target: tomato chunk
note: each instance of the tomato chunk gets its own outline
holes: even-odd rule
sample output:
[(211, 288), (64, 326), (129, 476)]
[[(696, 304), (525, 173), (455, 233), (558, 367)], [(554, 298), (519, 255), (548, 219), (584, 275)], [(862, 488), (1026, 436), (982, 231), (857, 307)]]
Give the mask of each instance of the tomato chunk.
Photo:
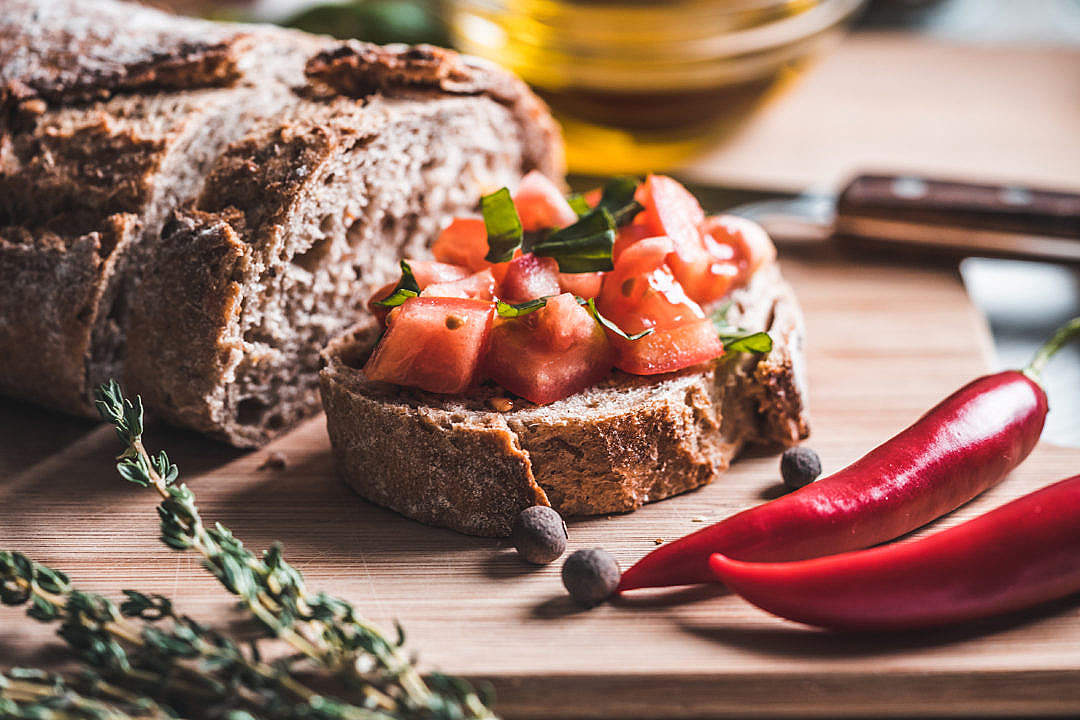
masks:
[(407, 300), (391, 314), (388, 328), (363, 369), (369, 379), (418, 388), (435, 393), (459, 393), (469, 388), (476, 380), (494, 314), (494, 305), (490, 302), (468, 299), (436, 297), (418, 297)]
[(528, 232), (552, 228), (561, 228), (576, 222), (577, 215), (559, 189), (548, 177), (536, 170), (526, 173), (513, 197), (513, 200), (524, 230)]
[(726, 295), (733, 287), (739, 275), (739, 267), (730, 250), (724, 247), (725, 243), (712, 242), (713, 238), (705, 239), (702, 226), (705, 222), (704, 212), (696, 199), (678, 182), (666, 176), (651, 175), (639, 189), (636, 197), (645, 208), (644, 221), (654, 232), (669, 236), (674, 244), (674, 251), (666, 261), (674, 275), (691, 298), (700, 303), (710, 303)]
[(611, 346), (604, 331), (568, 292), (549, 299), (544, 308), (519, 318), (497, 319), (490, 335), (489, 349), (484, 364), (486, 374), (508, 391), (538, 404), (548, 403), (577, 393), (604, 378), (612, 367)]
[(662, 236), (662, 233), (657, 233), (653, 230), (652, 226), (644, 222), (635, 222), (624, 226), (618, 230), (612, 251), (613, 261), (617, 261), (620, 255), (630, 246), (643, 239), (651, 237)]
[(491, 301), (494, 297), (497, 284), (490, 268), (489, 268), (460, 279), (446, 282), (434, 283), (425, 287), (421, 293), (421, 297), (449, 297), (468, 298)]
[(698, 228), (705, 219), (705, 214), (696, 198), (679, 183), (670, 177), (659, 175), (649, 175), (644, 183), (637, 189), (636, 198), (644, 207), (644, 220), (657, 235), (665, 235), (671, 238), (678, 252), (685, 248), (694, 249), (701, 248), (701, 238)]
[(603, 273), (596, 272), (592, 273), (559, 273), (558, 282), (562, 291), (570, 293), (586, 299), (594, 298), (599, 294), (603, 279)]
[[(469, 276), (469, 270), (460, 266), (429, 260), (411, 260), (405, 260), (409, 265), (418, 286), (422, 290), (434, 284), (453, 283)], [(390, 310), (377, 304), (392, 294), (399, 281), (395, 280), (379, 288), (371, 297), (368, 302), (368, 309), (383, 323)]]
[(504, 302), (519, 303), (546, 296), (560, 294), (558, 263), (552, 258), (540, 257), (527, 253), (510, 261), (507, 265), (505, 274), (499, 286), (498, 295)]
[(475, 272), (484, 269), (490, 265), (484, 258), (488, 252), (487, 234), (484, 220), (477, 218), (455, 218), (440, 234), (432, 246), (432, 252), (437, 261), (465, 267)]
[(613, 339), (618, 354), (615, 365), (625, 372), (640, 375), (651, 375), (674, 371), (716, 358), (722, 354), (723, 346), (711, 321), (706, 318), (676, 327), (656, 330), (651, 334), (637, 340), (629, 341), (619, 337)]
[(616, 353), (615, 366), (629, 373), (648, 375), (678, 370), (719, 356), (724, 348), (710, 321), (697, 303), (688, 296), (665, 263), (674, 245), (668, 237), (655, 237), (642, 240), (627, 248), (616, 263), (614, 269), (605, 276), (597, 309), (630, 335), (652, 328), (652, 334), (636, 340), (628, 340), (610, 331), (609, 336)]
[(706, 218), (701, 228), (706, 248), (714, 259), (719, 262), (726, 258), (738, 268), (732, 285), (742, 285), (762, 266), (776, 259), (776, 248), (764, 228), (748, 219), (732, 215), (719, 215)]

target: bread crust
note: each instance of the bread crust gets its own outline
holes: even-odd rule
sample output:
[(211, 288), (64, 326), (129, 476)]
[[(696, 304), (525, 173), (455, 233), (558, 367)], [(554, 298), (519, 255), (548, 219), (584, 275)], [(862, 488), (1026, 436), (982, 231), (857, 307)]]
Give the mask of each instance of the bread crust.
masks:
[(377, 92), (390, 93), (412, 90), (423, 90), (455, 95), (486, 95), (509, 107), (523, 133), (524, 159), (523, 173), (535, 168), (552, 178), (561, 178), (565, 172), (565, 161), (562, 153), (561, 132), (545, 103), (518, 77), (497, 66), (477, 58), (461, 55), (451, 50), (428, 45), (409, 46), (399, 45), (382, 46), (350, 40), (336, 48), (318, 53), (307, 63), (306, 72), (309, 78), (349, 97), (362, 98)]
[(230, 85), (240, 76), (237, 66), (238, 57), (249, 45), (250, 37), (233, 27), (206, 23), (120, 3), (98, 3), (87, 14), (86, 0), (6, 0), (0, 18), (0, 108), (29, 103), (31, 112), (43, 106), (32, 101), (62, 104), (106, 99), (119, 92), (156, 89), (182, 89)]
[(540, 407), (520, 400), (510, 412), (493, 412), (486, 401), (499, 391), (487, 386), (466, 397), (447, 397), (368, 381), (360, 368), (376, 340), (377, 328), (361, 324), (330, 344), (323, 355), (325, 366), (319, 377), (329, 433), (339, 473), (361, 496), (423, 522), (481, 536), (508, 536), (514, 515), (531, 504), (550, 504), (565, 516), (622, 512), (699, 487), (722, 473), (745, 445), (788, 446), (809, 435), (801, 362), (804, 331), (798, 302), (774, 265), (760, 270), (747, 287), (733, 292), (729, 320), (749, 329), (769, 329), (775, 348), (765, 357), (740, 354), (660, 377), (639, 377), (616, 372), (602, 384), (570, 398)]

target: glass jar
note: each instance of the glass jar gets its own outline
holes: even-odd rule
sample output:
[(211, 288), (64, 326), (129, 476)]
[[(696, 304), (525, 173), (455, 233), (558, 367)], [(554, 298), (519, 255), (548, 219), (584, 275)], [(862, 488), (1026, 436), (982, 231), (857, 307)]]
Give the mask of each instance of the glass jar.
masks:
[(574, 171), (604, 174), (662, 169), (680, 163), (702, 145), (730, 132), (803, 58), (834, 37), (863, 0), (671, 0), (667, 2), (645, 2), (641, 0), (447, 0), (444, 10), (454, 44), (464, 52), (491, 59), (518, 73), (547, 100), (565, 128), (570, 166)]

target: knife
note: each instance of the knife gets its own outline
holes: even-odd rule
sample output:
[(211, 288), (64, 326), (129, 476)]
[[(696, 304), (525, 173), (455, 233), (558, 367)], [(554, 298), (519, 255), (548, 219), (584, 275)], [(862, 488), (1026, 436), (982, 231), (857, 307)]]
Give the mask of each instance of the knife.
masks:
[(799, 194), (737, 190), (690, 182), (686, 186), (709, 209), (729, 207), (728, 212), (750, 218), (762, 225), (778, 245), (809, 244), (834, 240), (845, 246), (862, 249), (919, 250), (958, 256), (991, 256), (1080, 262), (1080, 193), (1003, 185), (980, 184), (927, 178), (910, 175), (862, 174), (847, 184), (838, 195), (823, 193)]

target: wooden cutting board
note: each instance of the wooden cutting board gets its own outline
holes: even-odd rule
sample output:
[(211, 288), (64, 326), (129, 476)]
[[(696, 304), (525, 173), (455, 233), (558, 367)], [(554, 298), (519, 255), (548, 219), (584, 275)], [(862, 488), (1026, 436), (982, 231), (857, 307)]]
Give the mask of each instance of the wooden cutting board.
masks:
[[(185, 432), (156, 428), (146, 438), (151, 449), (166, 447), (197, 494), (205, 517), (229, 525), (250, 547), (262, 548), (277, 537), (314, 588), (327, 588), (353, 601), (381, 624), (400, 619), (425, 666), (492, 681), (499, 693), (499, 711), (510, 717), (547, 718), (728, 716), (1039, 715), (1080, 713), (1080, 606), (1074, 598), (1031, 613), (957, 629), (888, 636), (831, 635), (775, 619), (716, 588), (641, 595), (585, 612), (571, 605), (561, 589), (558, 564), (540, 569), (522, 564), (504, 541), (472, 538), (422, 526), (361, 501), (335, 478), (321, 417), (258, 452), (240, 454)], [(989, 337), (953, 270), (854, 264), (835, 257), (788, 257), (783, 265), (807, 312), (813, 434), (809, 443), (821, 454), (826, 472), (838, 469), (909, 423), (942, 397), (988, 368)], [(209, 621), (224, 619), (231, 604), (190, 554), (172, 552), (158, 543), (153, 495), (122, 482), (110, 468), (117, 446), (112, 430), (9, 402), (0, 405), (0, 547), (18, 549), (70, 573), (77, 584), (114, 595), (126, 587), (170, 594), (184, 612)], [(664, 541), (778, 494), (777, 457), (744, 459), (711, 487), (625, 515), (572, 521), (570, 549), (604, 545), (625, 567)], [(1080, 451), (1043, 446), (1005, 483), (937, 525), (953, 524), (1080, 469)], [(51, 634), (8, 608), (0, 608), (0, 665), (34, 661)], [(281, 471), (256, 469), (272, 449), (286, 453), (289, 467)]]

